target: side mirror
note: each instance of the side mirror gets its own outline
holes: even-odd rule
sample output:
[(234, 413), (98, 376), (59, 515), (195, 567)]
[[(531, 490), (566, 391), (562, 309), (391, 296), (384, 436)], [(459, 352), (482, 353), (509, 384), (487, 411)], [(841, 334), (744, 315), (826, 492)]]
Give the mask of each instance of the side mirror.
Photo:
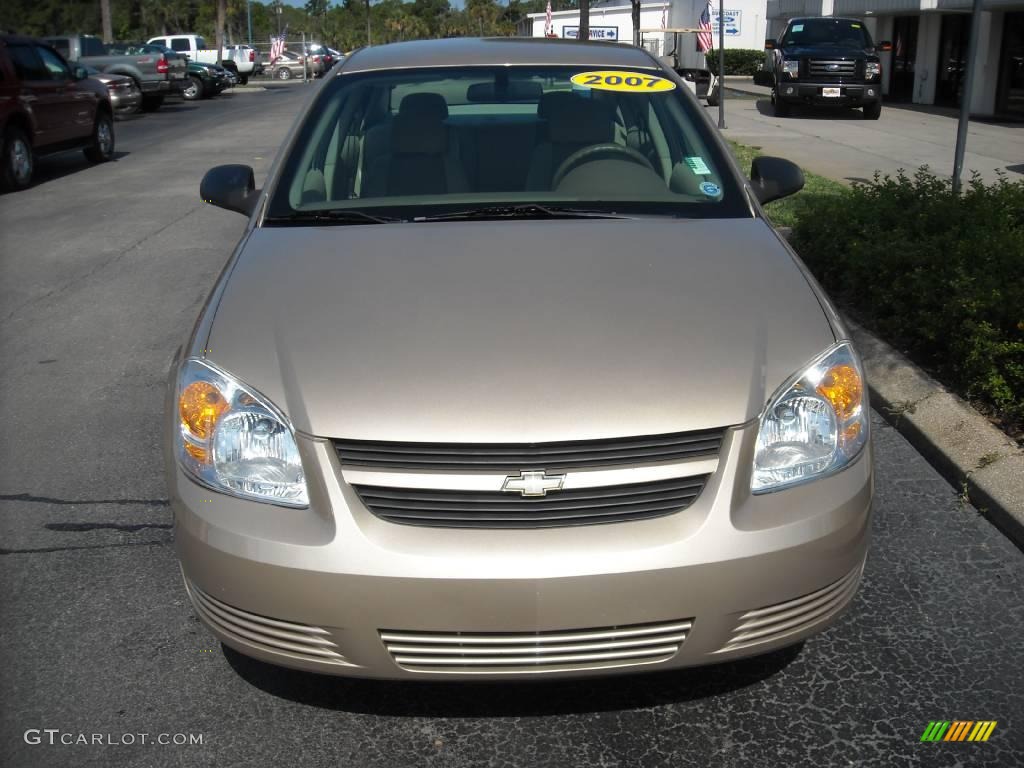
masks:
[(72, 72), (72, 77), (74, 81), (80, 81), (84, 80), (88, 78), (88, 72), (83, 66), (79, 65), (73, 67)]
[(752, 162), (750, 178), (753, 190), (758, 201), (762, 204), (788, 196), (801, 190), (805, 182), (802, 172), (797, 165), (786, 159), (771, 157), (757, 157)]
[(200, 185), (200, 195), (204, 202), (249, 216), (254, 210), (259, 194), (255, 187), (254, 172), (251, 166), (236, 164), (214, 166), (204, 176)]
[(876, 44), (876, 47), (879, 51), (888, 52), (893, 50), (893, 44), (889, 41), (881, 41)]
[(764, 46), (766, 50), (772, 50), (777, 48), (777, 43), (776, 39), (766, 39)]

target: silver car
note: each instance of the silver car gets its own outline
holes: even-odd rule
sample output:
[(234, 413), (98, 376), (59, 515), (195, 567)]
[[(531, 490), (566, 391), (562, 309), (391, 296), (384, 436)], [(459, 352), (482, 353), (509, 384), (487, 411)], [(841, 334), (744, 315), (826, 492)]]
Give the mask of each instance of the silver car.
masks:
[(171, 370), (166, 415), (167, 473), (184, 584), (199, 617), (223, 644), (265, 661), (322, 673), (396, 679), (501, 679), (609, 674), (723, 662), (797, 643), (833, 623), (855, 595), (866, 557), (874, 485), (863, 368), (831, 303), (762, 214), (761, 204), (801, 189), (801, 171), (783, 159), (759, 158), (746, 179), (684, 82), (641, 48), (572, 42), (452, 39), (386, 45), (356, 51), (321, 84), (286, 140), (261, 190), (247, 165), (218, 166), (200, 184), (204, 201), (248, 215), (249, 224)]

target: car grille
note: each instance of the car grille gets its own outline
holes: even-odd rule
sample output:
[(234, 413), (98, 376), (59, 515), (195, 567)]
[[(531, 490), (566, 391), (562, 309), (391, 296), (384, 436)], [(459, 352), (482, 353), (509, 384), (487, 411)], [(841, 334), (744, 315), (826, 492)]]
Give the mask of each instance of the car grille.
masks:
[(806, 63), (808, 75), (810, 79), (826, 81), (832, 81), (855, 78), (857, 71), (857, 61), (808, 59)]
[(728, 643), (716, 653), (722, 653), (761, 644), (773, 642), (801, 632), (836, 614), (846, 606), (857, 590), (863, 567), (861, 564), (843, 578), (824, 588), (796, 599), (751, 611), (743, 614)]
[(380, 630), (381, 639), (396, 664), (409, 671), (445, 673), (541, 673), (658, 663), (670, 659), (678, 652), (692, 625), (692, 619), (597, 629), (564, 630), (528, 633), (427, 632)]
[(391, 522), (412, 525), (453, 528), (545, 528), (621, 522), (658, 517), (685, 509), (698, 497), (709, 475), (700, 475), (655, 482), (557, 491), (542, 497), (527, 497), (499, 491), (464, 491), (358, 485), (354, 487), (364, 505), (375, 515)]
[(395, 468), (466, 470), (494, 470), (510, 472), (534, 468), (549, 470), (678, 460), (701, 456), (718, 455), (724, 430), (703, 431), (612, 439), (524, 444), (407, 443), (347, 440), (334, 440), (334, 447), (342, 464)]
[(247, 612), (220, 601), (207, 594), (186, 579), (185, 585), (197, 614), (209, 625), (236, 642), (278, 655), (284, 655), (301, 660), (321, 663), (349, 665), (347, 661), (338, 651), (328, 630), (303, 624), (278, 620)]

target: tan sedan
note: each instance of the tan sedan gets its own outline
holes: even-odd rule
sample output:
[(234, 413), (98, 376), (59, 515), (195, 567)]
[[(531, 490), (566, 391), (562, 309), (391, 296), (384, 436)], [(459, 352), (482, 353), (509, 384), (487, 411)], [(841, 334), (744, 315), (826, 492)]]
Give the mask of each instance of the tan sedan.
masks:
[(496, 679), (609, 674), (723, 662), (797, 643), (831, 625), (854, 598), (865, 562), (873, 491), (868, 402), (861, 363), (832, 304), (762, 214), (761, 204), (801, 189), (803, 174), (787, 160), (758, 158), (746, 179), (683, 80), (640, 48), (574, 42), (452, 39), (361, 48), (333, 70), (298, 119), (260, 191), (249, 166), (218, 166), (202, 180), (203, 200), (248, 215), (248, 226), (170, 374), (166, 415), (167, 474), (184, 584), (200, 619), (225, 645), (269, 662), (323, 673), (398, 679)]

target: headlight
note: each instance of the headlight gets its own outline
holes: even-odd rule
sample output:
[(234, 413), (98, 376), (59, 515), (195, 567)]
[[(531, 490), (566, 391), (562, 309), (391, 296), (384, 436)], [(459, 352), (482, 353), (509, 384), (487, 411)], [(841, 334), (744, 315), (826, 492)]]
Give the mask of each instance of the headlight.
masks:
[(760, 421), (754, 460), (751, 487), (753, 493), (763, 493), (821, 477), (839, 470), (858, 456), (868, 439), (868, 404), (861, 364), (849, 343), (841, 342), (827, 350), (804, 370), (799, 372), (770, 399)]
[(304, 507), (309, 503), (304, 474), (292, 428), (286, 417), (268, 400), (229, 375), (204, 361), (189, 358), (184, 365), (178, 382), (176, 446), (178, 460), (184, 469), (206, 485), (232, 495), (286, 506)]
[(797, 76), (799, 72), (799, 60), (783, 60), (783, 72), (793, 77)]
[(881, 66), (880, 62), (865, 62), (865, 74), (866, 78), (872, 78), (880, 76), (881, 72)]

